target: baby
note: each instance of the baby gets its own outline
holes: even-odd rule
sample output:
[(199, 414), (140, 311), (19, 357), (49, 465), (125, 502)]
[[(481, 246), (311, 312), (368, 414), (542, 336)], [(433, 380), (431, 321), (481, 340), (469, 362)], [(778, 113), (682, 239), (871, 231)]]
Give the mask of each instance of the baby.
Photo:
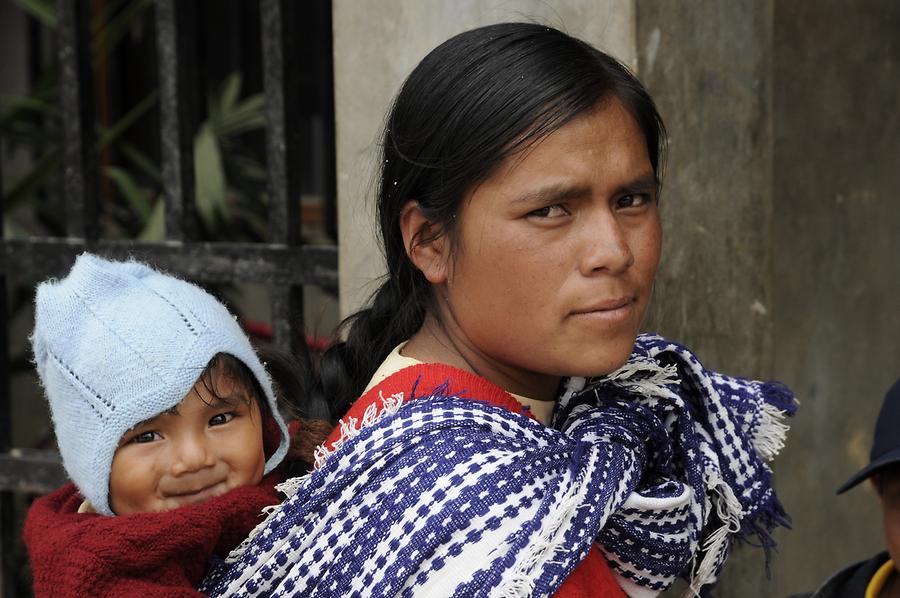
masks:
[(34, 575), (35, 595), (144, 595), (197, 596), (195, 589), (213, 555), (224, 556), (259, 522), (262, 508), (280, 501), (274, 487), (281, 478), (275, 470), (288, 451), (289, 435), (278, 409), (270, 377), (236, 320), (221, 303), (199, 287), (134, 262), (112, 262), (87, 253), (79, 256), (67, 277), (38, 285), (33, 343), (35, 363), (50, 406), (59, 449), (72, 483), (34, 502), (28, 514), (24, 533)]

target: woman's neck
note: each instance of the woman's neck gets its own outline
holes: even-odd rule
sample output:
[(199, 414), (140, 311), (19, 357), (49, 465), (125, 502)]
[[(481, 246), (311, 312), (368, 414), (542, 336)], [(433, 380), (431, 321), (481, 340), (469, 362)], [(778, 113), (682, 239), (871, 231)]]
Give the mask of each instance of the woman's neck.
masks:
[(478, 349), (455, 324), (452, 318), (443, 317), (439, 319), (429, 312), (420, 330), (406, 343), (402, 350), (403, 355), (428, 363), (444, 363), (476, 374), (503, 388), (511, 393), (542, 401), (550, 401), (555, 400), (561, 377), (525, 370), (493, 359)]

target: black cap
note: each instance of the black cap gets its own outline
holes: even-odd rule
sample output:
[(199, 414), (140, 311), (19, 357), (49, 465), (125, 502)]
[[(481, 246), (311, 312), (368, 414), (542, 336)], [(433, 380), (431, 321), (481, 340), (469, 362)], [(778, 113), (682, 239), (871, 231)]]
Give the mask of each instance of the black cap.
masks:
[(837, 494), (843, 493), (876, 473), (880, 469), (892, 463), (900, 462), (900, 379), (887, 392), (876, 422), (873, 444), (870, 454), (870, 463), (837, 489)]

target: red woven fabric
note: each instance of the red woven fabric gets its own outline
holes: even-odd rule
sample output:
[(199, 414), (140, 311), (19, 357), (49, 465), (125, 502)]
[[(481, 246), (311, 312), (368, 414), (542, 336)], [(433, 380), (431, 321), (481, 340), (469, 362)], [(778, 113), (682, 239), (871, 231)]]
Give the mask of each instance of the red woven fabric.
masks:
[[(402, 391), (404, 401), (409, 401), (413, 394), (417, 397), (428, 394), (439, 385), (449, 381), (448, 394), (457, 394), (479, 400), (533, 417), (528, 409), (503, 389), (475, 374), (442, 364), (422, 364), (405, 368), (391, 375), (359, 398), (351, 407), (342, 419), (346, 422), (351, 417), (361, 421), (366, 410), (382, 396), (389, 396)], [(557, 598), (625, 598), (600, 550), (594, 547), (575, 569), (555, 594)], [(340, 438), (341, 432), (338, 425), (325, 442), (327, 449), (334, 449), (334, 442)]]

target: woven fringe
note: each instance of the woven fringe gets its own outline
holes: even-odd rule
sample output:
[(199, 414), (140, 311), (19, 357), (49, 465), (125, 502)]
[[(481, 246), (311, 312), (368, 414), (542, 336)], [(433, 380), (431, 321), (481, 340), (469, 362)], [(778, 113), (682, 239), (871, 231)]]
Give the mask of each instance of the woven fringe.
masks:
[[(226, 560), (230, 562), (237, 559), (244, 553), (251, 542), (255, 537), (261, 533), (265, 526), (269, 523), (277, 509), (281, 506), (281, 503), (273, 505), (265, 506), (260, 513), (266, 517), (259, 523), (237, 547), (230, 552)], [(298, 492), (299, 488), (309, 480), (312, 474), (310, 473), (304, 475), (288, 479), (280, 484), (276, 485), (275, 489), (283, 494), (288, 498), (292, 497)]]
[(616, 385), (627, 389), (649, 398), (659, 396), (661, 391), (666, 395), (670, 392), (665, 386), (678, 383), (678, 371), (675, 365), (662, 366), (654, 360), (647, 358), (627, 362), (617, 370), (603, 378)]
[(738, 532), (741, 528), (741, 519), (744, 514), (740, 502), (729, 485), (723, 479), (718, 479), (707, 485), (712, 496), (712, 501), (722, 525), (703, 540), (700, 553), (704, 557), (692, 572), (688, 590), (685, 596), (700, 596), (700, 590), (703, 586), (716, 580), (718, 565), (722, 557), (722, 553), (728, 549), (731, 534)]
[(766, 403), (776, 407), (789, 416), (793, 416), (796, 412), (799, 406), (799, 402), (789, 388), (783, 384), (775, 381), (769, 381), (761, 384), (760, 391)]
[(535, 576), (534, 571), (541, 564), (553, 562), (557, 551), (566, 549), (562, 543), (555, 539), (561, 534), (565, 535), (564, 523), (570, 521), (579, 508), (583, 507), (583, 503), (579, 496), (579, 489), (585, 486), (576, 484), (574, 480), (569, 480), (570, 484), (564, 496), (560, 499), (559, 506), (549, 518), (544, 520), (541, 531), (529, 545), (517, 569), (512, 575), (509, 582), (503, 587), (498, 595), (501, 598), (525, 598), (533, 596)]
[(399, 392), (386, 397), (379, 391), (381, 403), (380, 410), (375, 403), (370, 404), (366, 410), (361, 421), (352, 417), (340, 422), (341, 435), (332, 445), (331, 449), (327, 448), (325, 444), (318, 446), (314, 453), (314, 469), (318, 469), (323, 465), (330, 455), (347, 441), (359, 434), (363, 428), (371, 426), (385, 417), (395, 414), (404, 403), (404, 392)]
[[(253, 541), (263, 530), (269, 523), (282, 503), (277, 504), (264, 507), (260, 513), (265, 516), (262, 521), (255, 526), (244, 540), (235, 548), (231, 551), (226, 559), (226, 562), (233, 562), (241, 557)], [(300, 487), (308, 481), (312, 473), (301, 476), (291, 478), (276, 486), (276, 490), (284, 494), (289, 498), (297, 493)]]
[(765, 461), (772, 461), (784, 447), (787, 433), (790, 427), (785, 421), (787, 414), (781, 407), (764, 402), (760, 411), (760, 422), (753, 435), (752, 442), (760, 457)]
[(302, 476), (287, 479), (282, 483), (276, 486), (276, 490), (280, 492), (286, 496), (286, 498), (290, 498), (296, 494), (301, 486), (307, 482), (311, 476), (311, 472)]

